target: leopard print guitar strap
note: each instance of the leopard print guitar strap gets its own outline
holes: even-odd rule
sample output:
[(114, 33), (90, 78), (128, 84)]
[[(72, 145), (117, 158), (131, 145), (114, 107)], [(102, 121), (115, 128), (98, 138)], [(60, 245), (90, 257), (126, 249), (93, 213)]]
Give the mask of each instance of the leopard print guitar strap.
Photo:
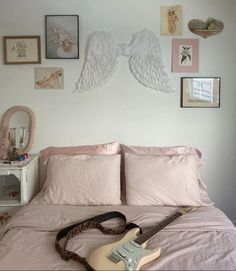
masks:
[[(84, 231), (95, 228), (99, 230), (104, 234), (110, 235), (114, 235), (121, 234), (135, 227), (137, 227), (141, 230), (136, 224), (132, 223), (127, 224), (125, 215), (121, 213), (116, 211), (111, 211), (113, 212), (108, 212), (88, 219), (84, 221), (76, 223), (60, 230), (57, 234), (55, 242), (55, 247), (57, 251), (61, 256), (62, 260), (68, 261), (71, 259), (80, 263), (83, 264), (86, 269), (89, 270), (95, 271), (88, 263), (85, 257), (83, 257), (72, 251), (67, 250), (67, 246), (70, 240), (77, 235)], [(113, 229), (109, 228), (105, 228), (101, 223), (114, 218), (119, 218), (123, 220), (123, 224)]]

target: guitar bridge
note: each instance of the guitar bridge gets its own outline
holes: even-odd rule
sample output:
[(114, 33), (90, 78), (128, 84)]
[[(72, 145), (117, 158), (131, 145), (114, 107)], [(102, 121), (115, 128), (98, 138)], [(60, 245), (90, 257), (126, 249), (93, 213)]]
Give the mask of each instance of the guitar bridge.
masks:
[(121, 262), (119, 261), (121, 260), (119, 256), (115, 254), (110, 254), (108, 257), (109, 259), (115, 263)]

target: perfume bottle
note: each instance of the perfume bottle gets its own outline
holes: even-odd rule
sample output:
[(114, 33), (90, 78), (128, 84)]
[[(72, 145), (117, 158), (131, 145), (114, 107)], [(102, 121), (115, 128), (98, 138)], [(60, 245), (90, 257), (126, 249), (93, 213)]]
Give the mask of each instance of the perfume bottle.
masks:
[(8, 159), (9, 161), (13, 161), (17, 159), (18, 154), (16, 148), (16, 128), (10, 128), (9, 133), (9, 140), (10, 144), (8, 145), (10, 145), (8, 149)]
[(12, 148), (16, 147), (16, 128), (10, 128), (9, 133), (9, 137), (10, 147)]
[(8, 156), (8, 160), (13, 161), (17, 160), (18, 156), (18, 153), (15, 147), (13, 147), (11, 151), (10, 151)]
[(19, 149), (23, 149), (24, 148), (25, 138), (26, 131), (26, 127), (20, 127), (20, 131), (19, 144)]

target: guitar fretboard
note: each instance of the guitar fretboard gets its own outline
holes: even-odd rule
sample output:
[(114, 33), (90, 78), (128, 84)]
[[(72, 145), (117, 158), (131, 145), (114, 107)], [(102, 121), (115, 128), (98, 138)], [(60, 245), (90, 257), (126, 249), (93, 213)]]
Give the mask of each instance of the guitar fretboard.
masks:
[(180, 212), (178, 212), (172, 215), (173, 216), (168, 217), (161, 222), (155, 227), (145, 233), (142, 234), (134, 240), (134, 242), (140, 245), (141, 245), (148, 240), (154, 235), (169, 224), (170, 223), (176, 219), (183, 214)]

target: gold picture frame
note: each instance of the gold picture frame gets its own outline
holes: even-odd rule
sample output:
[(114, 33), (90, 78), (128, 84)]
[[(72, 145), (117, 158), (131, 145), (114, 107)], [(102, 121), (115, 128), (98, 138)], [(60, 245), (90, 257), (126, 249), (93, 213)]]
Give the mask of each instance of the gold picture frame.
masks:
[(40, 36), (5, 36), (3, 37), (4, 59), (4, 64), (40, 64), (41, 62), (41, 53), (40, 40)]

